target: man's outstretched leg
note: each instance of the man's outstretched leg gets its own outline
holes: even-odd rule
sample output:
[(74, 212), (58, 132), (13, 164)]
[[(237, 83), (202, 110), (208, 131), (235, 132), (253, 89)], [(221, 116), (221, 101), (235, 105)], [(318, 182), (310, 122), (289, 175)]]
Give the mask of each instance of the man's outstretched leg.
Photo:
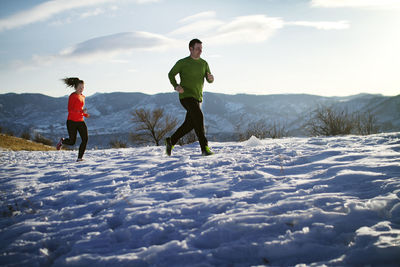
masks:
[(191, 121), (196, 134), (198, 138), (202, 153), (203, 156), (213, 155), (208, 146), (208, 141), (205, 135), (204, 124), (204, 117), (201, 109), (200, 102), (193, 98), (186, 98), (188, 99), (183, 99), (182, 103), (188, 112)]
[(214, 154), (210, 150), (208, 146), (208, 142), (205, 136), (204, 125), (204, 119), (203, 114), (200, 107), (200, 102), (193, 98), (185, 98), (180, 100), (181, 104), (187, 111), (184, 123), (180, 126), (176, 132), (172, 135), (170, 139), (166, 138), (166, 150), (168, 155), (170, 155), (172, 148), (178, 141), (182, 137), (188, 133), (193, 129), (194, 129), (199, 141), (202, 152), (202, 155), (209, 155)]
[(167, 137), (165, 140), (166, 149), (166, 153), (169, 157), (170, 156), (175, 145), (179, 140), (181, 138), (192, 130), (194, 128), (193, 127), (189, 116), (187, 112), (185, 119), (185, 120), (183, 123), (175, 132), (171, 137)]

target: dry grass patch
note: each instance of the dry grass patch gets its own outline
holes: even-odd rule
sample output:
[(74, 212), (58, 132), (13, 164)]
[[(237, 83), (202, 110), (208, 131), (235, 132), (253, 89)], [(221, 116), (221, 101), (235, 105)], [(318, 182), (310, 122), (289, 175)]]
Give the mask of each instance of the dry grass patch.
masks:
[(45, 145), (28, 140), (16, 137), (3, 134), (0, 134), (0, 148), (2, 148), (8, 150), (18, 151), (22, 150), (33, 151), (46, 151), (55, 150), (55, 148), (50, 146)]

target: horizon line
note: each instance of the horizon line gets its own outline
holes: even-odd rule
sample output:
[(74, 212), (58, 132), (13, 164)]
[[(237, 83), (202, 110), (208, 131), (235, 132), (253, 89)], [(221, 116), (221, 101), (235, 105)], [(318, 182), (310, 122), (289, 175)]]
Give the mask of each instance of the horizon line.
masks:
[[(234, 96), (238, 95), (259, 96), (276, 96), (280, 95), (284, 96), (297, 95), (302, 95), (315, 96), (333, 98), (342, 98), (363, 95), (370, 95), (388, 97), (392, 97), (399, 96), (400, 94), (394, 95), (385, 95), (381, 93), (367, 93), (363, 92), (354, 94), (341, 96), (335, 95), (330, 95), (330, 96), (314, 94), (306, 93), (283, 93), (263, 94), (241, 93), (237, 93), (233, 94), (216, 92), (205, 91), (204, 94), (210, 93), (213, 94), (218, 94)], [(145, 93), (138, 91), (127, 92), (125, 91), (114, 91), (110, 92), (96, 92), (92, 94), (87, 95), (83, 94), (87, 97), (91, 97), (100, 94), (106, 94), (119, 93), (132, 94), (137, 93), (150, 96), (154, 95), (175, 93), (174, 91), (170, 92), (149, 93)], [(0, 95), (13, 94), (20, 95), (27, 94), (31, 94), (42, 95), (54, 98), (60, 98), (69, 96), (70, 93), (66, 94), (62, 96), (53, 96), (41, 93), (31, 92), (15, 93), (17, 92), (7, 92), (5, 93), (0, 93)]]

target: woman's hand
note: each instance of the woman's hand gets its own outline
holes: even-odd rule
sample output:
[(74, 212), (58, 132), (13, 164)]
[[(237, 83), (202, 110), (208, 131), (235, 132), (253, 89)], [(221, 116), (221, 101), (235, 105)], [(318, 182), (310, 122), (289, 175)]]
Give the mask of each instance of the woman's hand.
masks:
[(174, 89), (180, 93), (180, 94), (184, 92), (183, 86), (182, 88), (181, 85), (179, 85)]
[(84, 116), (88, 118), (90, 117), (90, 114), (87, 113), (87, 108), (84, 108), (83, 111)]

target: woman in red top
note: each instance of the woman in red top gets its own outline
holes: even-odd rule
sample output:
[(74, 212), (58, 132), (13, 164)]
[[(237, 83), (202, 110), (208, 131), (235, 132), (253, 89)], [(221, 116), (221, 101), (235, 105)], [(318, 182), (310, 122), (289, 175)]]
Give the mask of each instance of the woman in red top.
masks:
[(69, 87), (74, 87), (75, 91), (69, 96), (68, 107), (68, 111), (67, 128), (69, 136), (67, 139), (61, 138), (57, 145), (57, 150), (60, 150), (63, 144), (68, 145), (74, 145), (76, 141), (77, 132), (79, 132), (82, 141), (79, 148), (79, 152), (77, 161), (82, 161), (82, 158), (85, 151), (88, 140), (88, 132), (87, 127), (84, 121), (83, 117), (91, 117), (87, 112), (87, 108), (84, 109), (85, 101), (85, 97), (82, 93), (84, 89), (84, 81), (77, 78), (66, 78), (62, 81)]

